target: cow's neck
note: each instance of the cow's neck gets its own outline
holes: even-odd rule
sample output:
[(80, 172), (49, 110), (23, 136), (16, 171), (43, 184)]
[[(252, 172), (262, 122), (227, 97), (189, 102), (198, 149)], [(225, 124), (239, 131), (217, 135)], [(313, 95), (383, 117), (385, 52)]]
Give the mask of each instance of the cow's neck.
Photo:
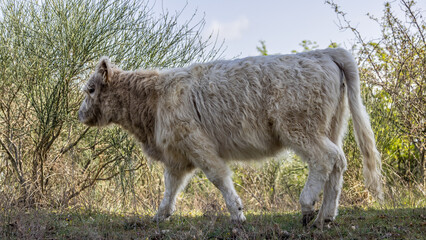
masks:
[(128, 90), (128, 103), (126, 108), (127, 116), (121, 124), (125, 129), (134, 134), (135, 137), (142, 143), (145, 153), (155, 159), (159, 158), (155, 144), (155, 134), (156, 112), (158, 95), (155, 86), (158, 76), (158, 72), (134, 72), (133, 74), (126, 82)]

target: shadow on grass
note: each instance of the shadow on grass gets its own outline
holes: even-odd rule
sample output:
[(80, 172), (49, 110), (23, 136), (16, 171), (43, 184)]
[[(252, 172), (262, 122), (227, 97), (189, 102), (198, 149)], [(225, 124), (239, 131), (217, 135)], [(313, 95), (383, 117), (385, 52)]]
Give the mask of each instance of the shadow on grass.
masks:
[(151, 216), (125, 215), (77, 210), (71, 210), (56, 212), (49, 210), (43, 210), (24, 212), (15, 212), (0, 216), (0, 239), (422, 239), (426, 230), (426, 208), (385, 209), (381, 210), (376, 209), (342, 208), (335, 222), (321, 230), (301, 227), (301, 213), (246, 213), (247, 222), (243, 224), (232, 224), (227, 215), (210, 213), (200, 216), (192, 216), (188, 214), (178, 214), (171, 217), (168, 221), (157, 223), (151, 221)]

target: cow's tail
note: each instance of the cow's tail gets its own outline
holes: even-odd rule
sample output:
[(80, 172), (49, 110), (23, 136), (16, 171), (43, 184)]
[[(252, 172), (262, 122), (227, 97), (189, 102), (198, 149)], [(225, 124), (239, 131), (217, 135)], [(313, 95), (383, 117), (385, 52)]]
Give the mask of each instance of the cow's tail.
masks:
[(327, 50), (334, 61), (344, 73), (346, 80), (349, 106), (352, 117), (356, 140), (360, 148), (363, 158), (363, 172), (367, 189), (372, 193), (372, 195), (381, 201), (383, 200), (381, 164), (380, 154), (376, 148), (375, 139), (365, 107), (362, 102), (360, 94), (360, 83), (358, 69), (357, 65), (352, 55), (347, 51), (338, 47), (337, 49), (329, 49)]

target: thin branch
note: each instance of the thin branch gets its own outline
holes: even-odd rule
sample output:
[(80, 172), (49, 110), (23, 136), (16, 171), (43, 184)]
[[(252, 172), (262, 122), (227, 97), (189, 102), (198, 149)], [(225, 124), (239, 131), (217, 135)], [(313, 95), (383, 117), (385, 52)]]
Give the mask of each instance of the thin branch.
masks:
[(22, 175), (21, 175), (17, 165), (17, 161), (13, 155), (10, 151), (6, 146), (2, 140), (0, 138), (0, 144), (5, 150), (8, 155), (10, 160), (12, 164), (12, 166), (15, 171), (21, 185), (22, 185), (26, 182), (25, 181)]

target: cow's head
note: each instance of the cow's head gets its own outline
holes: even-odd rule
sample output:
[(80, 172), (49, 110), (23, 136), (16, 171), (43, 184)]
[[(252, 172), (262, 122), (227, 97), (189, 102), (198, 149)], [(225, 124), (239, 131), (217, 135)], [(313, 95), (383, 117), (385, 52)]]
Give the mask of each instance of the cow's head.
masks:
[(83, 90), (85, 94), (85, 98), (80, 107), (78, 114), (79, 121), (89, 126), (105, 126), (113, 122), (117, 116), (119, 110), (120, 112), (120, 103), (121, 101), (118, 96), (114, 92), (114, 87), (112, 83), (117, 76), (115, 76), (118, 70), (115, 66), (113, 66), (107, 57), (102, 57), (99, 62), (94, 73), (93, 73), (84, 87)]

